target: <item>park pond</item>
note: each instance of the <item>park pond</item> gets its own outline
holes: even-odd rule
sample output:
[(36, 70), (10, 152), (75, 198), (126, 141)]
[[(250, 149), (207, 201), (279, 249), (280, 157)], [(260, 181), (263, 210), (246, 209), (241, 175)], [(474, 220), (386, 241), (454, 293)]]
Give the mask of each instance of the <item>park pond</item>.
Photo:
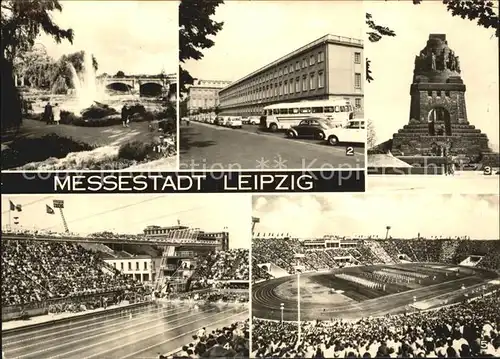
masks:
[[(171, 151), (167, 154), (155, 152), (156, 144), (163, 138), (169, 138), (176, 148), (176, 129), (175, 106), (165, 98), (157, 97), (141, 97), (137, 94), (106, 91), (105, 96), (100, 96), (98, 101), (87, 101), (83, 103), (81, 98), (74, 92), (64, 95), (54, 95), (44, 91), (25, 90), (21, 93), (26, 106), (22, 124), (18, 132), (2, 141), (2, 169), (27, 170), (115, 170), (141, 168), (164, 170), (174, 169), (177, 161), (175, 151)], [(43, 110), (48, 101), (53, 107), (56, 103), (61, 113), (59, 125), (47, 124), (43, 121)], [(130, 109), (130, 122), (127, 128), (122, 125), (121, 110), (126, 103)]]

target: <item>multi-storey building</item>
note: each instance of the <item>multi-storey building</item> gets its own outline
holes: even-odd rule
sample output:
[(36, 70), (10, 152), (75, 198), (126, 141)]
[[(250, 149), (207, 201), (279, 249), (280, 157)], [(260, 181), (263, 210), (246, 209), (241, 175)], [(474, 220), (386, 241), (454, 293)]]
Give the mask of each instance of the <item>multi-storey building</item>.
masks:
[[(117, 257), (103, 259), (105, 262), (124, 273), (141, 282), (152, 282), (156, 279), (157, 272), (160, 268), (161, 257), (154, 257), (146, 255), (138, 255), (134, 256), (127, 253), (125, 254), (120, 253)], [(173, 266), (173, 270), (177, 269)]]
[(219, 105), (219, 91), (223, 88), (227, 86), (231, 83), (230, 81), (208, 80), (195, 80), (193, 84), (188, 89), (188, 102), (187, 106), (190, 113), (196, 112), (200, 110), (213, 109)]
[(348, 99), (357, 110), (361, 112), (363, 108), (364, 61), (362, 40), (328, 34), (294, 51), (234, 82), (219, 92), (221, 114), (249, 116), (261, 114), (263, 107), (274, 103), (341, 98)]
[[(179, 225), (175, 226), (164, 227), (153, 225), (146, 227), (143, 231), (146, 236), (151, 237), (158, 237), (160, 238), (165, 237), (173, 239), (176, 238), (191, 238), (194, 240), (213, 242), (213, 249), (225, 251), (229, 249), (229, 233), (224, 231), (222, 232), (207, 232), (203, 231), (198, 228), (190, 228), (186, 226)], [(181, 251), (183, 247), (189, 247), (189, 243), (185, 243), (181, 246), (176, 247)], [(193, 246), (196, 250), (200, 250), (200, 246)], [(177, 234), (172, 235), (173, 231)], [(208, 244), (207, 247), (211, 247)]]

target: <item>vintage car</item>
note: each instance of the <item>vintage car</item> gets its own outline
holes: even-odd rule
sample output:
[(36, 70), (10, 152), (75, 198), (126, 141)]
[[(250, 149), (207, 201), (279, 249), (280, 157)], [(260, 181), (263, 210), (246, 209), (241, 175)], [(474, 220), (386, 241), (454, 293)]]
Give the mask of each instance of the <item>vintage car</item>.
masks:
[(347, 125), (343, 127), (328, 129), (330, 130), (325, 131), (325, 135), (324, 139), (331, 145), (334, 146), (340, 143), (366, 143), (367, 132), (366, 131), (365, 120), (361, 119), (354, 119), (348, 121)]

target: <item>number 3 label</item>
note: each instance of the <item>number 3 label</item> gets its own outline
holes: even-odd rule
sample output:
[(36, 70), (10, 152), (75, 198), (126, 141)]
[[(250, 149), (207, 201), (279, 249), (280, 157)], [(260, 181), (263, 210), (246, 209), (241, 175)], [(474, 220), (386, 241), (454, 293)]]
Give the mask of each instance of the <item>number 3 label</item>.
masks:
[(485, 168), (484, 166), (484, 170), (483, 174), (486, 175), (492, 175), (492, 170), (490, 166), (486, 166)]

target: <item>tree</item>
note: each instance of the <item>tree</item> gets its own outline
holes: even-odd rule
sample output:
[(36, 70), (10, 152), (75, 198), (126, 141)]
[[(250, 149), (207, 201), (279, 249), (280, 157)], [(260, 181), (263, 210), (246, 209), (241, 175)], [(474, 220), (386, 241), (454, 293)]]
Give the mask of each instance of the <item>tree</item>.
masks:
[[(62, 56), (56, 63), (52, 72), (51, 85), (50, 87), (53, 93), (64, 93), (69, 88), (73, 88), (76, 86), (73, 82), (73, 73), (71, 70), (70, 66), (72, 66), (77, 74), (84, 72), (85, 50)], [(98, 68), (98, 64), (96, 59), (92, 54), (92, 66), (95, 72)]]
[(179, 117), (184, 117), (188, 116), (188, 98), (179, 101)]
[(368, 148), (371, 148), (375, 146), (376, 142), (376, 135), (373, 123), (369, 118), (367, 121), (367, 142)]
[[(224, 22), (217, 22), (211, 19), (219, 5), (224, 4), (223, 0), (181, 0), (179, 8), (179, 60), (181, 64), (190, 59), (199, 60), (203, 58), (202, 50), (211, 48), (216, 43), (208, 36), (215, 36), (223, 27)], [(193, 79), (187, 70), (184, 70), (180, 64), (179, 68), (180, 92), (186, 92), (185, 84), (193, 84)]]
[(120, 70), (120, 71), (117, 72), (114, 77), (117, 78), (121, 78), (125, 77), (125, 73), (124, 72)]
[(33, 49), (25, 52), (18, 52), (14, 60), (13, 66), (14, 74), (20, 77), (23, 77), (25, 81), (32, 87), (45, 89), (50, 88), (55, 64), (55, 60), (48, 55), (44, 47), (39, 48), (34, 46)]
[[(498, 38), (500, 34), (499, 27), (499, 16), (493, 11), (494, 5), (493, 1), (475, 0), (470, 0), (466, 1), (460, 0), (442, 0), (448, 12), (450, 12), (452, 16), (459, 16), (463, 19), (467, 18), (471, 21), (477, 20), (477, 24), (488, 29), (492, 28), (496, 29), (495, 34)], [(385, 36), (396, 37), (396, 33), (388, 27), (377, 25), (373, 19), (371, 14), (367, 13), (365, 21), (369, 29), (367, 32), (368, 38), (370, 42), (377, 42)], [(369, 83), (374, 80), (370, 68), (370, 61), (366, 57), (366, 79)], [(413, 5), (418, 5), (422, 3), (422, 0), (413, 0)]]
[(6, 0), (1, 2), (1, 17), (0, 25), (2, 58), (1, 63), (1, 112), (0, 116), (2, 133), (10, 129), (19, 127), (22, 121), (22, 100), (14, 82), (14, 69), (13, 64), (17, 53), (30, 50), (33, 46), (38, 35), (42, 32), (52, 36), (58, 43), (65, 39), (72, 42), (74, 32), (70, 29), (62, 29), (52, 21), (51, 11), (63, 11), (58, 0), (32, 0), (26, 1)]

